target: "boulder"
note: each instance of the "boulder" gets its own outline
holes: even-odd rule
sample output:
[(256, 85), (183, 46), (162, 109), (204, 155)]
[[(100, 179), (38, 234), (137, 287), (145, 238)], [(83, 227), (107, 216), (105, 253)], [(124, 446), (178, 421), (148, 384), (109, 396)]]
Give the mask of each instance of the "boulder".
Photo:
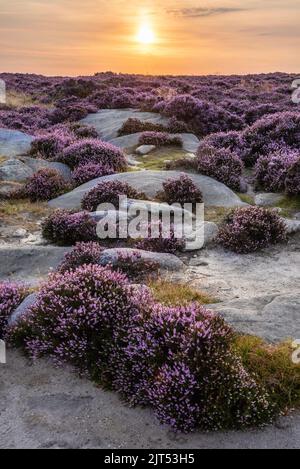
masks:
[(172, 254), (164, 253), (156, 253), (137, 249), (123, 248), (115, 248), (111, 249), (104, 250), (100, 257), (99, 264), (104, 266), (110, 264), (116, 267), (118, 266), (118, 262), (120, 255), (129, 255), (136, 252), (141, 255), (141, 259), (136, 262), (145, 261), (149, 261), (154, 262), (163, 270), (176, 271), (183, 268), (184, 266), (183, 262), (176, 256)]
[(0, 164), (0, 181), (7, 181), (23, 183), (30, 177), (33, 175), (33, 170), (21, 161), (15, 158), (6, 160)]
[[(128, 183), (138, 190), (145, 193), (148, 198), (154, 198), (158, 192), (161, 192), (163, 188), (162, 183), (170, 177), (179, 177), (181, 171), (136, 171), (101, 177), (88, 182), (70, 192), (50, 201), (49, 205), (54, 208), (76, 209), (80, 208), (83, 196), (90, 190), (101, 182), (106, 181), (120, 180)], [(247, 205), (228, 187), (212, 178), (198, 174), (189, 174), (196, 185), (202, 191), (205, 205), (210, 206), (229, 207), (243, 206)]]
[(24, 156), (22, 157), (17, 158), (25, 164), (35, 172), (36, 172), (41, 169), (48, 168), (57, 170), (67, 181), (71, 181), (71, 177), (72, 173), (70, 168), (65, 164), (58, 162), (54, 162), (41, 159), (39, 159)]
[(274, 193), (262, 193), (256, 195), (254, 200), (256, 205), (264, 207), (270, 206), (274, 206), (281, 201), (283, 197), (282, 194)]
[(283, 218), (283, 220), (286, 225), (288, 234), (292, 235), (293, 234), (300, 232), (300, 220), (291, 219)]
[(23, 301), (14, 312), (11, 316), (8, 321), (8, 325), (11, 326), (15, 325), (21, 317), (25, 315), (27, 310), (35, 303), (37, 298), (37, 294), (33, 293), (26, 297)]
[(223, 315), (223, 317), (239, 331), (246, 334), (256, 335), (270, 341), (275, 342), (283, 341), (287, 339), (300, 339), (300, 293), (296, 292), (291, 294), (281, 295), (270, 295), (244, 299), (239, 299), (224, 303), (222, 303), (208, 306)]
[(135, 151), (135, 153), (139, 155), (144, 156), (148, 154), (157, 148), (156, 147), (155, 145), (140, 145)]
[(9, 158), (28, 153), (30, 149), (32, 141), (34, 140), (34, 137), (19, 131), (0, 128), (0, 155), (9, 157)]
[(156, 113), (148, 112), (143, 112), (133, 109), (127, 108), (129, 109), (107, 109), (101, 110), (94, 114), (89, 115), (80, 122), (86, 125), (90, 125), (96, 128), (99, 136), (102, 140), (110, 141), (118, 137), (118, 133), (124, 123), (130, 118), (138, 119), (143, 122), (148, 122), (156, 124), (167, 125), (170, 120)]
[(9, 198), (11, 193), (15, 191), (20, 190), (23, 186), (23, 184), (14, 182), (12, 181), (3, 181), (5, 182), (0, 182), (0, 200)]

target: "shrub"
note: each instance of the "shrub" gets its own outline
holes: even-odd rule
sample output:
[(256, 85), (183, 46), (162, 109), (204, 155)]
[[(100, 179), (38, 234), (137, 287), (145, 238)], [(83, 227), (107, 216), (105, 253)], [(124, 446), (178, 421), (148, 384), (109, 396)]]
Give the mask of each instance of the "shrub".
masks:
[(238, 253), (250, 253), (266, 247), (269, 245), (278, 243), (286, 239), (286, 226), (275, 210), (256, 207), (252, 207), (238, 208), (228, 215), (220, 229), (217, 238), (218, 242), (226, 248)]
[(69, 126), (70, 130), (74, 133), (75, 137), (79, 138), (80, 139), (98, 139), (98, 135), (97, 131), (94, 127), (90, 126), (89, 126), (75, 122), (76, 123), (71, 123)]
[(158, 146), (177, 145), (182, 146), (182, 140), (181, 138), (177, 136), (173, 136), (165, 132), (145, 132), (140, 136), (139, 140), (139, 144), (142, 145), (153, 145)]
[(155, 304), (148, 290), (131, 287), (123, 274), (95, 265), (86, 265), (75, 270), (52, 275), (42, 288), (35, 303), (9, 332), (10, 343), (22, 347), (33, 359), (48, 355), (59, 365), (69, 363), (81, 373), (87, 375), (101, 385), (115, 389), (131, 404), (151, 405), (161, 422), (169, 424), (175, 429), (187, 432), (196, 429), (221, 429), (238, 428), (269, 423), (273, 417), (273, 409), (269, 402), (269, 397), (264, 390), (246, 370), (233, 349), (234, 333), (221, 317), (194, 303), (184, 307), (166, 307)]
[(183, 204), (188, 203), (201, 203), (203, 199), (203, 196), (201, 192), (194, 183), (192, 179), (186, 174), (182, 173), (178, 178), (170, 178), (163, 183), (164, 195), (165, 200), (170, 204), (177, 203)]
[(100, 164), (111, 167), (115, 171), (124, 171), (127, 167), (125, 155), (120, 149), (111, 144), (94, 139), (84, 139), (71, 145), (64, 150), (59, 160), (73, 168), (83, 164), (91, 163)]
[(69, 184), (60, 173), (60, 172), (54, 169), (48, 168), (43, 168), (36, 172), (32, 177), (28, 179), (25, 185), (21, 191), (24, 197), (28, 197), (31, 202), (42, 201), (47, 201), (60, 195), (67, 191), (71, 188)]
[(134, 118), (129, 118), (122, 126), (118, 132), (120, 136), (132, 134), (141, 132), (150, 131), (162, 132), (166, 130), (166, 128), (162, 125), (149, 122), (144, 122), (138, 119)]
[(285, 182), (285, 190), (288, 195), (300, 195), (300, 156), (289, 169), (287, 173), (286, 179)]
[(153, 230), (156, 231), (157, 227), (150, 223), (148, 230), (148, 237), (140, 240), (136, 243), (135, 247), (138, 249), (154, 252), (167, 253), (175, 254), (178, 251), (183, 251), (185, 247), (185, 242), (184, 238), (176, 238), (174, 228), (175, 227), (171, 227), (168, 234), (163, 233), (163, 227), (161, 223), (159, 223), (159, 237), (153, 237)]
[(200, 173), (211, 177), (223, 183), (232, 189), (238, 191), (242, 191), (243, 181), (242, 176), (243, 168), (243, 164), (238, 155), (226, 149), (217, 149), (211, 146), (201, 145), (198, 150), (195, 163), (197, 169)]
[(127, 183), (116, 180), (114, 181), (109, 181), (103, 182), (98, 185), (92, 189), (83, 197), (82, 204), (82, 208), (89, 211), (96, 211), (98, 206), (104, 203), (108, 203), (113, 204), (116, 208), (119, 207), (119, 196), (126, 196), (132, 199), (141, 199), (145, 198), (144, 194), (140, 193), (137, 191)]
[(80, 212), (78, 213), (62, 209), (58, 209), (48, 217), (44, 221), (42, 225), (42, 233), (44, 238), (58, 245), (72, 245), (80, 241), (86, 242), (95, 240), (97, 239), (96, 230), (96, 223), (90, 215), (86, 212)]
[(137, 278), (140, 279), (158, 270), (159, 269), (159, 265), (153, 261), (143, 259), (141, 254), (137, 250), (129, 253), (118, 253), (118, 257), (117, 270), (119, 270), (127, 276), (128, 278), (133, 279)]
[(101, 164), (91, 163), (87, 163), (78, 166), (72, 173), (72, 179), (75, 185), (79, 186), (91, 180), (104, 176), (114, 174), (113, 169), (109, 165), (105, 166)]
[(30, 154), (44, 159), (54, 159), (59, 154), (68, 146), (72, 143), (72, 139), (70, 135), (63, 134), (62, 132), (56, 131), (55, 132), (37, 137), (32, 143), (31, 146)]
[(258, 160), (255, 167), (255, 179), (257, 186), (267, 191), (276, 192), (284, 191), (285, 187), (285, 183), (289, 170), (300, 156), (300, 152), (286, 148), (282, 148), (265, 156), (261, 156)]
[(26, 296), (27, 290), (24, 285), (16, 283), (10, 282), (0, 282), (0, 339), (3, 339), (6, 331), (8, 321), (10, 317), (15, 310), (22, 302)]
[(215, 315), (198, 304), (192, 304), (185, 307), (170, 308), (157, 305), (152, 307), (151, 312), (133, 332), (127, 345), (118, 358), (118, 367), (115, 373), (114, 387), (132, 404), (151, 404), (160, 421), (169, 425), (178, 430), (187, 432), (196, 429), (215, 430), (223, 428), (242, 427), (262, 424), (272, 419), (272, 408), (269, 403), (267, 394), (261, 389), (243, 367), (238, 357), (232, 352), (231, 347), (233, 335), (231, 330), (219, 316)]
[(173, 134), (180, 133), (188, 133), (191, 131), (190, 130), (188, 126), (185, 122), (179, 120), (175, 117), (171, 117), (169, 120), (167, 127), (168, 132)]
[(300, 114), (291, 112), (283, 112), (264, 117), (243, 132), (244, 145), (243, 158), (247, 166), (253, 166), (261, 155), (267, 155), (274, 144), (288, 146), (295, 149), (299, 149), (300, 139)]
[(78, 242), (70, 252), (66, 254), (62, 262), (58, 268), (58, 272), (63, 273), (70, 270), (75, 270), (79, 267), (84, 265), (93, 264), (98, 264), (101, 254), (103, 250), (99, 243), (91, 241), (91, 242)]

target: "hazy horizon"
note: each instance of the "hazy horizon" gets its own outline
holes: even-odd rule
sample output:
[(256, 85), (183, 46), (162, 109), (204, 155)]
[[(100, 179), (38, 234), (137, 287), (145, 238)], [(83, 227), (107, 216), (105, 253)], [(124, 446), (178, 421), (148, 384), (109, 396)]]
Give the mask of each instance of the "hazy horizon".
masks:
[(152, 75), (193, 75), (218, 74), (223, 75), (285, 72), (290, 73), (300, 73), (300, 37), (299, 32), (300, 0), (266, 0), (263, 4), (257, 0), (218, 0), (202, 2), (191, 0), (164, 0), (163, 5), (157, 0), (146, 0), (126, 2), (122, 0), (87, 0), (83, 3), (76, 0), (52, 0), (51, 4), (43, 0), (0, 0), (0, 72), (36, 73), (51, 76), (68, 76), (89, 75), (106, 70), (118, 73), (129, 73)]

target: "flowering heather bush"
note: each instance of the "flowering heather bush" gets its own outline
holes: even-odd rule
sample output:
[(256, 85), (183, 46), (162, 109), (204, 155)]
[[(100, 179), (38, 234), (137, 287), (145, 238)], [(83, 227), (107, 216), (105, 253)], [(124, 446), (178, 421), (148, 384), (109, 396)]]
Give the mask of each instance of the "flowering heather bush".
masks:
[(214, 147), (219, 150), (223, 149), (227, 149), (234, 153), (238, 154), (240, 156), (244, 143), (242, 133), (237, 131), (231, 131), (227, 132), (221, 132), (209, 135), (202, 140), (201, 146), (210, 146)]
[(134, 118), (129, 118), (122, 126), (118, 133), (121, 135), (119, 136), (132, 134), (141, 132), (150, 131), (162, 132), (168, 130), (162, 125), (149, 122), (144, 122), (138, 119)]
[(118, 358), (118, 367), (115, 372), (114, 387), (132, 404), (150, 404), (161, 422), (169, 424), (175, 429), (187, 432), (199, 428), (207, 430), (212, 429), (233, 428), (262, 424), (272, 419), (272, 409), (268, 401), (268, 397), (243, 367), (239, 359), (232, 351), (233, 332), (220, 316), (215, 315), (195, 302), (185, 307), (166, 307), (159, 305), (153, 305), (150, 312), (142, 317), (142, 321), (132, 332), (128, 345), (122, 351)]
[(12, 344), (22, 347), (33, 359), (48, 355), (59, 365), (69, 363), (79, 371), (105, 386), (115, 389), (132, 404), (151, 405), (161, 422), (167, 423), (177, 430), (190, 431), (196, 428), (207, 429), (239, 428), (269, 423), (273, 417), (273, 409), (265, 392), (247, 372), (233, 350), (233, 332), (220, 316), (214, 314), (196, 303), (183, 307), (167, 307), (155, 304), (149, 292), (131, 287), (123, 274), (95, 265), (86, 265), (75, 270), (52, 275), (42, 288), (34, 305), (30, 307), (25, 317), (19, 319), (18, 323), (10, 328), (8, 338)]
[(72, 251), (66, 254), (63, 261), (57, 270), (62, 273), (71, 270), (75, 270), (79, 267), (84, 265), (93, 264), (98, 264), (103, 249), (98, 242), (81, 242), (76, 244)]
[(179, 120), (174, 117), (171, 117), (167, 126), (167, 129), (169, 133), (189, 133), (190, 131), (189, 127), (188, 126), (185, 122)]
[(131, 199), (144, 199), (145, 195), (137, 191), (127, 183), (116, 180), (114, 181), (106, 181), (101, 183), (92, 189), (83, 197), (82, 204), (82, 209), (90, 211), (96, 211), (98, 206), (104, 203), (108, 203), (112, 204), (116, 207), (120, 206), (119, 205), (119, 196), (126, 196)]
[(280, 192), (285, 190), (285, 183), (289, 170), (300, 156), (300, 152), (286, 148), (280, 148), (276, 151), (272, 152), (268, 155), (259, 157), (255, 167), (255, 179), (257, 186), (267, 191), (276, 192)]
[(86, 242), (97, 240), (96, 227), (96, 223), (87, 212), (78, 212), (78, 213), (66, 210), (58, 209), (46, 219), (42, 225), (42, 233), (44, 238), (58, 245), (69, 246), (81, 241)]
[(93, 113), (97, 112), (97, 108), (96, 108), (90, 104), (76, 101), (74, 103), (72, 99), (70, 101), (66, 100), (62, 100), (59, 102), (57, 102), (57, 108), (53, 110), (50, 116), (50, 119), (53, 124), (57, 124), (67, 122), (73, 122), (78, 121), (86, 117), (89, 113)]
[(42, 201), (47, 201), (60, 195), (66, 192), (71, 189), (71, 186), (57, 170), (49, 168), (43, 168), (36, 172), (32, 177), (28, 179), (22, 191), (23, 196), (29, 198), (31, 202)]
[(217, 241), (226, 248), (238, 253), (249, 253), (257, 251), (266, 247), (286, 240), (286, 227), (276, 211), (274, 210), (250, 206), (252, 207), (238, 208), (228, 215), (220, 229), (217, 237)]
[(134, 251), (129, 253), (118, 253), (118, 261), (116, 269), (120, 271), (125, 274), (128, 278), (133, 279), (137, 278), (140, 279), (158, 270), (160, 265), (152, 261), (143, 259), (141, 253)]
[(296, 195), (300, 195), (300, 156), (289, 169), (289, 170), (286, 177), (285, 184), (285, 190), (287, 194), (292, 196)]
[(140, 136), (139, 140), (139, 144), (142, 145), (153, 145), (158, 146), (177, 145), (182, 146), (182, 140), (181, 138), (177, 136), (173, 136), (165, 132), (145, 132)]
[(59, 161), (69, 165), (70, 167), (74, 168), (80, 165), (90, 163), (101, 164), (106, 166), (110, 166), (113, 170), (117, 172), (126, 170), (127, 165), (125, 155), (120, 149), (108, 143), (95, 139), (84, 139), (71, 145), (65, 149), (59, 159)]
[(44, 159), (55, 159), (55, 156), (59, 154), (68, 146), (72, 143), (72, 139), (71, 135), (66, 135), (59, 131), (55, 131), (51, 133), (37, 137), (32, 143), (31, 146), (30, 154)]
[(232, 189), (238, 191), (242, 190), (243, 181), (242, 176), (243, 168), (243, 164), (238, 155), (226, 149), (217, 149), (211, 146), (207, 146), (201, 145), (198, 150), (195, 163), (198, 172), (211, 177), (225, 184)]
[(9, 282), (0, 282), (0, 339), (3, 339), (6, 331), (8, 319), (15, 310), (21, 303), (24, 299), (27, 293), (26, 288), (22, 285), (17, 283)]
[(177, 203), (183, 204), (188, 203), (201, 203), (203, 199), (203, 196), (201, 192), (197, 187), (191, 178), (187, 174), (183, 173), (177, 178), (170, 178), (163, 183), (164, 195), (165, 201), (170, 204)]
[(148, 229), (148, 237), (141, 240), (136, 243), (135, 247), (138, 249), (154, 252), (167, 253), (175, 254), (178, 251), (183, 251), (185, 247), (185, 242), (184, 238), (179, 238), (181, 239), (175, 237), (174, 227), (171, 226), (167, 237), (163, 232), (163, 227), (161, 223), (159, 225), (159, 237), (152, 237), (152, 230), (157, 228), (150, 223)]
[(243, 126), (243, 120), (236, 115), (227, 111), (211, 102), (193, 97), (189, 95), (178, 95), (166, 103), (162, 113), (170, 117), (174, 117), (188, 124), (191, 129), (199, 135), (203, 136), (212, 133), (230, 130), (240, 130)]
[(98, 134), (95, 128), (91, 126), (89, 126), (75, 122), (76, 123), (71, 123), (69, 126), (70, 130), (74, 133), (75, 137), (79, 139), (96, 139), (98, 138)]
[(274, 144), (277, 144), (283, 146), (288, 146), (295, 149), (299, 149), (300, 141), (300, 113), (292, 112), (282, 112), (269, 116), (265, 117), (258, 121), (253, 125), (245, 130), (243, 133), (244, 144), (243, 157), (246, 165), (250, 166), (254, 165), (259, 157), (263, 155), (267, 155)]
[(72, 175), (72, 179), (75, 185), (75, 186), (79, 186), (91, 180), (104, 176), (114, 174), (113, 169), (108, 165), (106, 166), (101, 164), (91, 163), (81, 164), (73, 171)]

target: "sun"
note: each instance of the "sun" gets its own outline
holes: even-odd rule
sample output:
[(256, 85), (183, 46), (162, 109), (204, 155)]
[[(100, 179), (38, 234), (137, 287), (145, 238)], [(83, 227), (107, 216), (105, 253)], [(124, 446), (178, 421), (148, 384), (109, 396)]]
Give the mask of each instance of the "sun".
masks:
[(153, 30), (150, 25), (150, 24), (144, 22), (144, 23), (141, 24), (137, 35), (137, 40), (140, 44), (149, 45), (153, 44), (155, 41), (155, 35)]

